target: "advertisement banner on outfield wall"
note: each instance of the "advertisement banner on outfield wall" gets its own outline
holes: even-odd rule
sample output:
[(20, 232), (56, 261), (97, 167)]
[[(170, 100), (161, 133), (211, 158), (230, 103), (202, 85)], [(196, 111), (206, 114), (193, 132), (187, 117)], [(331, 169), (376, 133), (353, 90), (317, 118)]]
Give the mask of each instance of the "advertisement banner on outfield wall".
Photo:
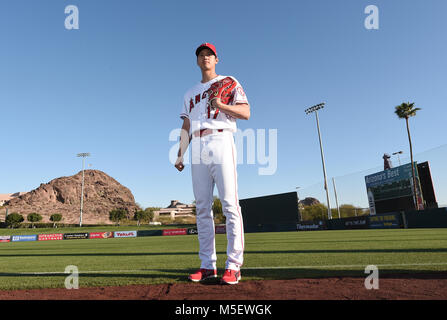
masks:
[(347, 229), (364, 229), (368, 228), (368, 217), (366, 216), (358, 216), (360, 217), (355, 217), (343, 218), (346, 230)]
[(42, 234), (38, 235), (38, 241), (42, 241), (57, 240), (62, 240), (63, 238), (63, 234)]
[(11, 236), (0, 236), (0, 242), (10, 242), (11, 238)]
[(113, 232), (91, 232), (93, 233), (89, 233), (89, 239), (100, 239), (113, 238)]
[(154, 236), (162, 236), (163, 233), (162, 230), (138, 230), (137, 233), (137, 237)]
[(163, 230), (163, 236), (169, 236), (182, 235), (186, 235), (187, 233), (187, 229), (167, 229)]
[(187, 230), (187, 234), (190, 235), (198, 234), (198, 232), (197, 228), (190, 228), (188, 229)]
[(88, 233), (66, 233), (62, 235), (64, 240), (83, 239), (88, 239)]
[(14, 235), (16, 236), (12, 236), (12, 240), (10, 240), (14, 242), (25, 241), (36, 241), (37, 239), (37, 235)]
[(118, 231), (114, 232), (114, 237), (117, 238), (127, 238), (136, 237), (137, 235), (137, 231)]
[(300, 231), (307, 231), (322, 230), (326, 230), (327, 228), (326, 223), (323, 221), (303, 221), (297, 224), (297, 230)]
[(398, 212), (394, 214), (387, 214), (372, 216), (369, 217), (369, 228), (373, 229), (394, 228), (400, 228), (401, 226), (401, 216)]

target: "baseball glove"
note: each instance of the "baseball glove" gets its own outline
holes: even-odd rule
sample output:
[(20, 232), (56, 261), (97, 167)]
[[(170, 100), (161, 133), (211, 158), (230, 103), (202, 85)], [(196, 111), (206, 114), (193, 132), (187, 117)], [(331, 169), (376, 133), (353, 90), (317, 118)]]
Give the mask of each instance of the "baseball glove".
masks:
[(219, 81), (214, 82), (207, 91), (208, 100), (208, 104), (213, 110), (214, 108), (212, 105), (212, 101), (219, 98), (221, 99), (222, 103), (227, 104), (228, 104), (231, 98), (231, 93), (233, 90), (237, 85), (236, 81), (234, 81), (231, 77), (227, 77)]

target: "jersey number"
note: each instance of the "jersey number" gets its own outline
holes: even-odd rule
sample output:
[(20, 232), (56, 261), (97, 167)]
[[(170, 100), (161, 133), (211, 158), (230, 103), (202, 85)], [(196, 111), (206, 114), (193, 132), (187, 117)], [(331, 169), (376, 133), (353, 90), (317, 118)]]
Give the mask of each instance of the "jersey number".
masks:
[[(219, 109), (217, 108), (215, 108), (213, 119), (217, 119), (217, 117), (219, 113)], [(212, 118), (211, 117), (211, 109), (209, 105), (208, 105), (207, 109), (208, 119)]]

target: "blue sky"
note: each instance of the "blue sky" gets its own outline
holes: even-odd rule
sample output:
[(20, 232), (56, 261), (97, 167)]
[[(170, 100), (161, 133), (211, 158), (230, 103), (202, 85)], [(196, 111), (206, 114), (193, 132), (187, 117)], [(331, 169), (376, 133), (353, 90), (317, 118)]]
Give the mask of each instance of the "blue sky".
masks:
[[(89, 151), (92, 156), (85, 162), (95, 169), (102, 170), (129, 188), (142, 206), (167, 206), (172, 198), (189, 203), (193, 200), (190, 169), (178, 173), (169, 161), (169, 152), (175, 142), (169, 140), (169, 132), (182, 126), (179, 116), (184, 92), (200, 80), (200, 72), (195, 63), (194, 49), (203, 42), (214, 42), (219, 53), (218, 74), (234, 75), (243, 85), (251, 105), (250, 121), (237, 121), (241, 130), (277, 130), (277, 171), (272, 175), (259, 175), (260, 163), (239, 165), (239, 195), (241, 199), (291, 191), (300, 186), (304, 196), (321, 193), (323, 177), (315, 118), (304, 113), (307, 107), (324, 101), (327, 105), (319, 114), (328, 177), (352, 187), (342, 191), (342, 201), (366, 206), (363, 173), (382, 168), (382, 154), (403, 150), (402, 161), (408, 161), (409, 151), (405, 122), (394, 115), (394, 107), (407, 100), (423, 109), (410, 122), (416, 160), (431, 162), (438, 202), (447, 204), (446, 170), (443, 160), (447, 155), (445, 126), (447, 93), (446, 87), (447, 53), (445, 13), (447, 2), (440, 0), (416, 1), (349, 0), (275, 1), (152, 1), (17, 0), (0, 2), (0, 106), (2, 153), (0, 160), (0, 193), (29, 191), (57, 177), (73, 175), (81, 169), (81, 161), (75, 154)], [(76, 5), (79, 10), (79, 30), (67, 30), (64, 25), (66, 5)], [(364, 25), (366, 7), (372, 4), (379, 8), (379, 30), (367, 30)]]

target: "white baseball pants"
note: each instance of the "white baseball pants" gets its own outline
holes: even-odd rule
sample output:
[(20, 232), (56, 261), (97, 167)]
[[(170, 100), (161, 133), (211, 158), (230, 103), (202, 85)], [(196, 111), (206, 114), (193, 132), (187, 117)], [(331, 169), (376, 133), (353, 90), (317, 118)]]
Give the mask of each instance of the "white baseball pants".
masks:
[(227, 252), (226, 269), (239, 270), (243, 263), (244, 239), (243, 220), (239, 203), (237, 187), (237, 173), (236, 168), (237, 160), (233, 134), (230, 130), (199, 137), (193, 137), (191, 143), (193, 192), (196, 200), (197, 225), (199, 244), (199, 255), (201, 262), (201, 268), (208, 269), (217, 269), (216, 264), (217, 258), (215, 244), (215, 228), (212, 209), (214, 185), (217, 186), (218, 194), (222, 204), (223, 213), (226, 218)]

